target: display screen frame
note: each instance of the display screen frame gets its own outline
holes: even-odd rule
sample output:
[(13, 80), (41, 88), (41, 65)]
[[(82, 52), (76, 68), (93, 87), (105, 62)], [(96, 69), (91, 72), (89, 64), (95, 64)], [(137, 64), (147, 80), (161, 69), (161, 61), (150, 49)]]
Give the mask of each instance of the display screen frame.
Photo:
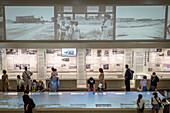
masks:
[[(64, 57), (77, 57), (77, 49), (78, 48), (62, 48), (61, 51), (61, 56)], [(73, 54), (72, 53), (72, 52), (70, 53), (70, 51), (70, 50), (74, 52), (76, 52), (75, 54), (73, 53), (74, 55), (64, 55), (64, 52), (66, 52), (66, 49), (69, 53), (66, 54)]]

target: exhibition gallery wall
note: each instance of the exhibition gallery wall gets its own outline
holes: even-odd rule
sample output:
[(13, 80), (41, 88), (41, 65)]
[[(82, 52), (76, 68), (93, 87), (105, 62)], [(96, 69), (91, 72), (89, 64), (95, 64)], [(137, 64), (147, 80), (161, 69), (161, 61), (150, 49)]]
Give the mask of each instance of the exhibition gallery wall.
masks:
[[(94, 49), (86, 48), (82, 49), (70, 48), (44, 49), (13, 49), (15, 48), (9, 49), (4, 49), (6, 48), (0, 50), (0, 70), (1, 70), (0, 74), (2, 74), (2, 70), (5, 69), (7, 70), (10, 79), (16, 79), (17, 74), (21, 75), (24, 70), (24, 66), (34, 73), (32, 79), (47, 79), (52, 75), (50, 75), (52, 66), (58, 70), (60, 79), (77, 79), (77, 76), (85, 76), (85, 80), (90, 77), (98, 78), (99, 74), (98, 69), (103, 67), (104, 71), (106, 79), (116, 79), (123, 78), (125, 70), (125, 64), (128, 64), (135, 72), (135, 78), (142, 78), (143, 75), (147, 75), (149, 80), (150, 75), (153, 71), (157, 72), (157, 73), (160, 78), (170, 78), (170, 48), (140, 48), (142, 49), (136, 48), (131, 48), (127, 49), (123, 48), (114, 48), (102, 49), (98, 48)], [(84, 75), (78, 75), (82, 73), (83, 71)]]
[(83, 5), (71, 5), (67, 6), (61, 5), (55, 5), (53, 6), (0, 6), (0, 39), (3, 40), (57, 40), (55, 41), (62, 40), (85, 40), (83, 41), (90, 40), (159, 40), (170, 39), (170, 12), (170, 6), (165, 6), (161, 5), (157, 6), (127, 6), (105, 5), (97, 5), (93, 6)]

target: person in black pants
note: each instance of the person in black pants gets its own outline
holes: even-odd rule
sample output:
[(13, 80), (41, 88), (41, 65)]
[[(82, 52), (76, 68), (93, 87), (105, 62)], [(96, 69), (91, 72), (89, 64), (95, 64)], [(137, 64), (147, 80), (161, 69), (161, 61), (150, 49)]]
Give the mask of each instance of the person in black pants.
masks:
[(130, 91), (130, 80), (129, 75), (130, 71), (129, 73), (130, 69), (128, 67), (127, 63), (125, 66), (126, 70), (125, 75), (125, 81), (126, 91)]

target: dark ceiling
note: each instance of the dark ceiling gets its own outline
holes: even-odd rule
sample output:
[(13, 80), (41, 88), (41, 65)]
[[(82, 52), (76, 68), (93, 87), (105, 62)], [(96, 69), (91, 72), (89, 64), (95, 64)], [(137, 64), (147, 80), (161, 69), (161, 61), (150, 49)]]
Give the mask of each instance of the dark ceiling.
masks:
[(70, 5), (73, 4), (92, 4), (90, 5), (97, 4), (108, 4), (112, 5), (110, 4), (123, 5), (170, 5), (170, 0), (0, 0), (0, 4), (3, 5), (47, 5), (64, 4)]

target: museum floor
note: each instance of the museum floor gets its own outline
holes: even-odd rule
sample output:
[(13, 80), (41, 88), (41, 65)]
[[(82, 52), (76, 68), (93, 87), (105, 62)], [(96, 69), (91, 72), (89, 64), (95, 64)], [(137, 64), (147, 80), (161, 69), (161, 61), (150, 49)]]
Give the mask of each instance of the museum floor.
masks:
[[(35, 93), (31, 93), (29, 94), (30, 96), (34, 101), (36, 105), (36, 108), (34, 109), (34, 113), (55, 113), (53, 112), (62, 113), (107, 113), (111, 112), (118, 113), (132, 113), (132, 112), (136, 113), (136, 101), (138, 97), (138, 94), (142, 94), (144, 100), (146, 104), (145, 108), (145, 113), (147, 113), (151, 112), (151, 106), (150, 102), (152, 95), (153, 97), (152, 92), (129, 92), (119, 91), (116, 91), (112, 92), (97, 93), (89, 92), (53, 92)], [(23, 111), (23, 104), (22, 97), (23, 93), (18, 93), (14, 92), (4, 93), (0, 92), (0, 113), (22, 113)], [(159, 92), (159, 97), (163, 98), (163, 97)]]

